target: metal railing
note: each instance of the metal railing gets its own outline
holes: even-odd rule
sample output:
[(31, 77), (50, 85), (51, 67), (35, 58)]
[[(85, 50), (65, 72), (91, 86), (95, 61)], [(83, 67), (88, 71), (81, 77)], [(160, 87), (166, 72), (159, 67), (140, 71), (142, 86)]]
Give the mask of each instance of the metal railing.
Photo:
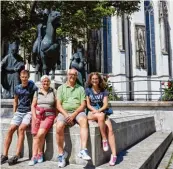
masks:
[[(145, 101), (152, 100), (163, 100), (165, 93), (165, 89), (169, 86), (166, 84), (170, 81), (173, 88), (173, 80), (153, 80), (147, 79), (145, 80), (139, 80), (125, 81), (109, 82), (110, 86), (112, 86), (112, 91), (109, 91), (109, 99), (112, 100), (147, 100)], [(173, 95), (173, 90), (167, 91), (167, 94)], [(173, 96), (172, 97), (173, 99)]]

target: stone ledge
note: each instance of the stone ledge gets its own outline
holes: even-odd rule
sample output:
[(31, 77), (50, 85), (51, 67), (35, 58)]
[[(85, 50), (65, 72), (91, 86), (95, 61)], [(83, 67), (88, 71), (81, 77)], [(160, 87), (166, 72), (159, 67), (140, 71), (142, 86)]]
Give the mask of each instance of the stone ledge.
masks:
[[(115, 169), (153, 169), (159, 160), (160, 157), (164, 152), (167, 146), (172, 138), (170, 133), (156, 132), (138, 144), (129, 149), (122, 152), (118, 155), (117, 162), (115, 166), (113, 167), (106, 164), (96, 167), (88, 165), (90, 164), (82, 165), (77, 165), (73, 164), (67, 165), (64, 169)], [(1, 165), (2, 169), (19, 169), (24, 168), (29, 169), (34, 167), (32, 166), (28, 166), (29, 159), (27, 158), (20, 158), (18, 164), (13, 166), (8, 166), (8, 164), (5, 164)], [(45, 162), (38, 164), (35, 165), (34, 168), (51, 169), (57, 169), (57, 162), (49, 161), (45, 161)]]
[[(155, 132), (155, 128), (154, 117), (140, 117), (141, 118), (135, 119), (136, 117), (130, 119), (126, 118), (126, 119), (122, 118), (117, 121), (117, 119), (112, 117), (111, 119), (116, 140), (117, 150), (119, 152), (131, 146)], [(97, 123), (89, 121), (89, 133), (88, 146), (89, 154), (91, 155), (92, 159), (89, 164), (91, 165), (98, 166), (105, 163), (109, 161), (110, 155), (111, 154), (110, 150), (107, 152), (103, 152), (101, 144), (101, 138), (99, 128)], [(78, 158), (77, 155), (80, 149), (80, 129), (78, 125), (73, 126), (75, 127), (67, 128), (65, 130), (65, 148), (69, 153), (69, 159), (70, 164), (87, 165), (87, 162), (83, 160)], [(57, 147), (55, 133), (56, 135), (55, 123), (53, 129), (51, 129), (46, 138), (45, 153), (45, 159), (55, 161), (57, 160)], [(26, 157), (31, 157), (32, 140), (32, 136), (29, 128), (26, 133), (26, 138), (24, 143), (23, 156)], [(8, 128), (10, 120), (10, 118), (2, 118), (1, 123), (2, 131), (2, 135), (1, 140), (0, 144), (4, 146), (2, 138), (4, 138)], [(15, 134), (12, 143), (9, 153), (9, 155), (13, 155), (15, 152), (17, 138), (17, 134)]]
[(173, 107), (173, 102), (171, 101), (156, 101), (158, 102), (152, 101), (109, 101), (110, 106), (113, 107), (157, 107), (155, 106), (160, 107)]
[[(109, 101), (109, 105), (112, 107), (157, 107), (155, 106), (160, 107), (173, 107), (173, 102), (171, 101), (156, 101), (158, 102), (152, 101)], [(10, 105), (12, 106), (13, 102), (13, 99), (1, 99), (1, 106)], [(56, 80), (53, 82), (61, 84), (63, 83), (60, 81), (56, 81)]]

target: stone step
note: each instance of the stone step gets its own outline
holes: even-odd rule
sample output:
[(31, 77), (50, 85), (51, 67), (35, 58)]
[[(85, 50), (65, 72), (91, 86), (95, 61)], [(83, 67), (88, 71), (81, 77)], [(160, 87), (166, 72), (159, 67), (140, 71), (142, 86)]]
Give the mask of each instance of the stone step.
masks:
[[(155, 128), (154, 117), (139, 116), (139, 117), (134, 116), (132, 117), (128, 117), (116, 118), (112, 117), (111, 122), (112, 120), (113, 129), (115, 133), (117, 152), (124, 150), (142, 140), (150, 135), (155, 132)], [(94, 122), (89, 122), (89, 129), (88, 150), (90, 155), (92, 159), (90, 162), (91, 165), (98, 166), (108, 162), (110, 158), (110, 154), (111, 154), (110, 150), (104, 154), (101, 144), (101, 137), (99, 129), (98, 124)], [(67, 128), (65, 130), (65, 149), (69, 154), (68, 161), (69, 159), (70, 164), (87, 165), (86, 161), (78, 158), (77, 155), (80, 150), (80, 129), (78, 125), (73, 126), (75, 127)], [(57, 154), (56, 131), (56, 125), (54, 124), (53, 128), (49, 132), (46, 138), (45, 151), (44, 155), (46, 160), (57, 161)], [(32, 151), (32, 136), (29, 128), (26, 133), (22, 155), (27, 158), (30, 157), (31, 159)], [(3, 139), (6, 135), (11, 119), (11, 117), (1, 118), (1, 125), (2, 129), (0, 143), (2, 145), (4, 145), (4, 139)], [(17, 135), (15, 131), (13, 138), (11, 146), (10, 145), (9, 155), (14, 155), (16, 150), (17, 139)], [(3, 146), (1, 150), (3, 152)]]
[[(112, 167), (107, 164), (102, 165), (97, 167), (87, 165), (78, 165), (70, 164), (63, 168), (66, 169), (116, 169), (155, 169), (155, 168), (162, 157), (173, 138), (172, 133), (173, 132), (162, 132), (158, 131), (160, 132), (156, 132), (145, 139), (139, 143), (127, 150), (122, 152), (118, 155), (117, 164), (113, 167)], [(46, 161), (40, 164), (37, 164), (33, 167), (28, 166), (28, 163), (29, 159), (23, 158), (19, 159), (19, 163), (13, 166), (8, 166), (8, 164), (7, 163), (2, 165), (1, 168), (4, 169), (12, 169), (10, 168), (17, 169), (22, 169), (20, 168), (27, 169), (33, 168), (52, 169), (57, 169), (57, 162), (50, 161)]]
[[(171, 142), (173, 138), (172, 132), (163, 132), (159, 131), (157, 132), (156, 132), (137, 144), (129, 149), (128, 149), (125, 151), (121, 152), (119, 156), (116, 164), (114, 168), (115, 169), (155, 169), (161, 159)], [(113, 169), (107, 164), (105, 164), (98, 167), (96, 168), (99, 169)]]
[[(172, 156), (173, 158), (173, 140), (169, 147), (161, 161), (157, 169), (163, 169), (167, 168), (169, 163), (171, 159)], [(170, 165), (173, 164), (173, 160), (171, 161), (172, 163), (170, 163)]]

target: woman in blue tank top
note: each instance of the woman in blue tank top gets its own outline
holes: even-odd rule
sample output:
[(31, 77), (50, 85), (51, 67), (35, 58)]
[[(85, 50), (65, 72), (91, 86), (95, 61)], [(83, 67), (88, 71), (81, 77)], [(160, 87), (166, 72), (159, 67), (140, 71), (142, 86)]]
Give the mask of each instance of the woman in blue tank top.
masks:
[[(108, 107), (108, 93), (106, 89), (105, 91), (105, 84), (102, 78), (99, 74), (94, 72), (89, 75), (88, 80), (86, 91), (87, 101), (87, 108), (89, 109), (88, 116), (88, 120), (93, 120), (97, 122), (99, 126), (102, 138), (102, 143), (103, 149), (104, 151), (108, 151), (110, 145), (111, 150), (112, 152), (111, 157), (109, 163), (109, 165), (114, 166), (116, 162), (117, 157), (116, 155), (116, 151), (115, 138), (113, 128), (110, 119), (106, 116), (105, 111)], [(108, 134), (108, 135), (106, 134), (107, 132)]]

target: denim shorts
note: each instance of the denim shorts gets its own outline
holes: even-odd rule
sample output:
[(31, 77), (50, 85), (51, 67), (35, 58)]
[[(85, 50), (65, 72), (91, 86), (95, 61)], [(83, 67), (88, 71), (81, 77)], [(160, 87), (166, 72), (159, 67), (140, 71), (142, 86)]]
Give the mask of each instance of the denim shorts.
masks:
[[(77, 123), (81, 117), (86, 117), (86, 113), (84, 112), (80, 112), (75, 118), (76, 119), (74, 119)], [(57, 117), (57, 123), (59, 121), (65, 123), (66, 125), (65, 118), (60, 112)], [(70, 116), (70, 113), (69, 114)]]
[(12, 124), (19, 126), (20, 124), (24, 124), (29, 125), (31, 121), (31, 115), (32, 117), (31, 112), (24, 113), (16, 112), (15, 112), (11, 121), (11, 125)]

